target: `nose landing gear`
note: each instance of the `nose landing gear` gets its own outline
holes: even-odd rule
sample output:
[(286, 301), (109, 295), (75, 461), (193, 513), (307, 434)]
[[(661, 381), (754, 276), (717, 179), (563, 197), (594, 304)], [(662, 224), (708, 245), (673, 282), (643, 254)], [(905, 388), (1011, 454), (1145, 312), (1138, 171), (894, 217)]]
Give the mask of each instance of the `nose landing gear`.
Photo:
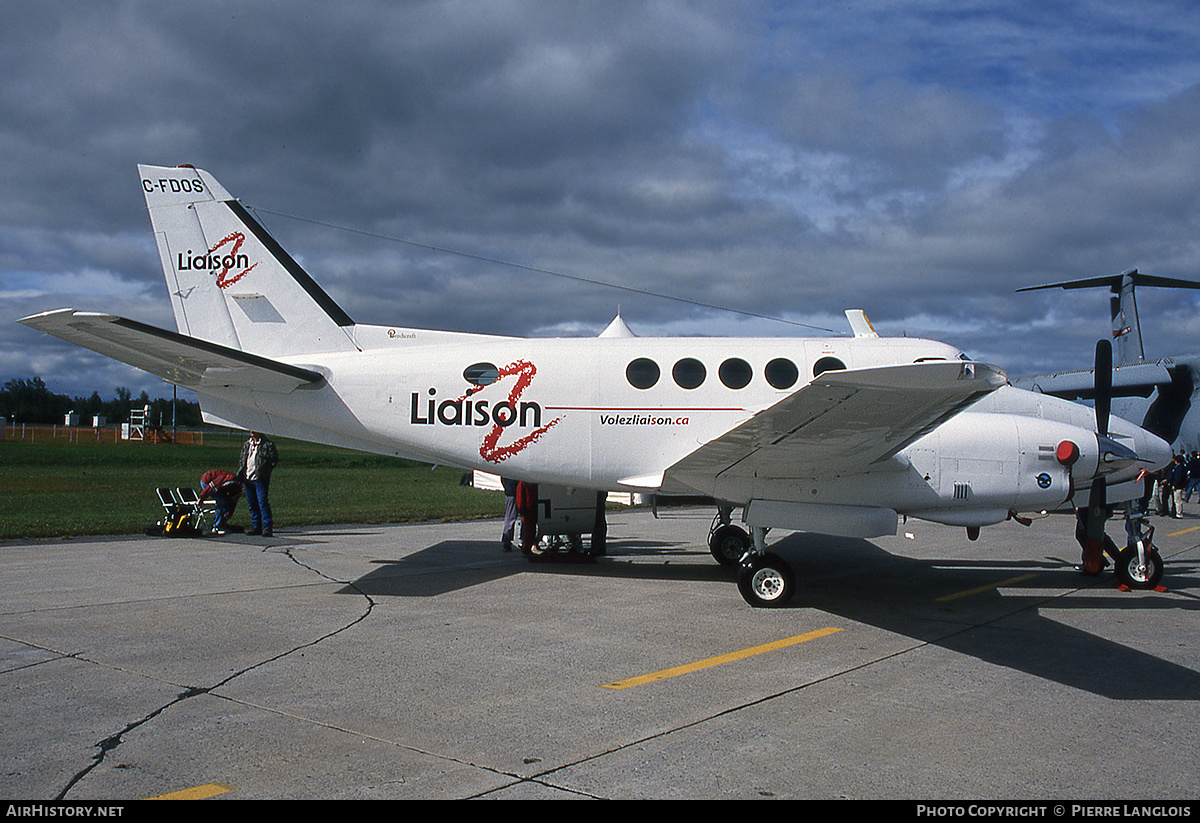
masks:
[[(1090, 545), (1087, 530), (1082, 524), (1086, 516), (1081, 512), (1077, 538), (1084, 549), (1085, 561), (1079, 568), (1087, 574), (1097, 575), (1107, 563), (1100, 555), (1107, 555), (1114, 565), (1114, 571), (1119, 582), (1130, 589), (1148, 590), (1158, 587), (1164, 572), (1164, 563), (1157, 549), (1153, 544), (1154, 527), (1145, 522), (1146, 514), (1126, 512), (1127, 545), (1120, 550), (1108, 535), (1103, 535), (1103, 547), (1099, 553), (1094, 550), (1099, 541), (1092, 536)], [(1089, 548), (1096, 558), (1092, 563), (1088, 564)]]
[(1132, 589), (1152, 589), (1158, 586), (1163, 574), (1164, 568), (1162, 558), (1152, 542), (1155, 527), (1142, 524), (1143, 516), (1133, 517), (1127, 528), (1130, 532), (1130, 543), (1113, 558), (1116, 575), (1121, 582)]

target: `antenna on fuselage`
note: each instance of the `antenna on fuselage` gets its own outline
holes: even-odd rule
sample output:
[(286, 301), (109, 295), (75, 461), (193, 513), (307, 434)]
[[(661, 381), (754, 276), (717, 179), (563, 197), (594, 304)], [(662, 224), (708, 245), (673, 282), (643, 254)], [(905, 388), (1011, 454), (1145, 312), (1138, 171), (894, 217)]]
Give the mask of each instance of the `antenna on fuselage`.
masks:
[(750, 317), (784, 323), (799, 327), (821, 331), (840, 336), (845, 336), (844, 332), (798, 321), (710, 303), (582, 276), (461, 250), (351, 227), (256, 206), (253, 210), (291, 219), (429, 250), (456, 255), (476, 260), (520, 269), (533, 272), (621, 290), (641, 295), (679, 302), (698, 307), (739, 314)]

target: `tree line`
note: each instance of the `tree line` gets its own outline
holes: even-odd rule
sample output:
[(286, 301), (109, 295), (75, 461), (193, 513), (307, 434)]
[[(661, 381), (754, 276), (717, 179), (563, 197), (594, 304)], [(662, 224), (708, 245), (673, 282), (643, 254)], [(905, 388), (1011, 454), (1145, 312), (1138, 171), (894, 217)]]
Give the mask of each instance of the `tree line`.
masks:
[(179, 399), (172, 410), (172, 400), (168, 398), (151, 399), (145, 390), (135, 399), (128, 388), (117, 387), (115, 398), (104, 400), (97, 391), (89, 397), (72, 397), (51, 392), (40, 377), (29, 379), (15, 379), (7, 381), (0, 390), (0, 416), (5, 417), (10, 425), (14, 422), (35, 425), (63, 424), (67, 413), (72, 412), (78, 414), (81, 425), (90, 427), (95, 416), (103, 416), (109, 426), (129, 422), (129, 410), (150, 407), (149, 423), (169, 428), (174, 424), (180, 427), (197, 427), (202, 423), (199, 403)]

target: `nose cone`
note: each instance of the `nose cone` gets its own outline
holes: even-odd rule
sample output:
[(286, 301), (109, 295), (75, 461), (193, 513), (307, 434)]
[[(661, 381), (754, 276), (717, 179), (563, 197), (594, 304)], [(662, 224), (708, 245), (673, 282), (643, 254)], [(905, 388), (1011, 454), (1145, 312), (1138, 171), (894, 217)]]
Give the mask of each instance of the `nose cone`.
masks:
[(1100, 453), (1096, 474), (1105, 476), (1109, 485), (1136, 480), (1141, 471), (1155, 471), (1169, 464), (1174, 457), (1170, 444), (1152, 433), (1125, 420), (1113, 418), (1114, 426), (1110, 427), (1111, 437), (1097, 436)]
[(1150, 472), (1159, 469), (1170, 463), (1173, 458), (1173, 454), (1170, 444), (1159, 437), (1139, 427), (1136, 434), (1134, 450), (1137, 454), (1143, 468)]

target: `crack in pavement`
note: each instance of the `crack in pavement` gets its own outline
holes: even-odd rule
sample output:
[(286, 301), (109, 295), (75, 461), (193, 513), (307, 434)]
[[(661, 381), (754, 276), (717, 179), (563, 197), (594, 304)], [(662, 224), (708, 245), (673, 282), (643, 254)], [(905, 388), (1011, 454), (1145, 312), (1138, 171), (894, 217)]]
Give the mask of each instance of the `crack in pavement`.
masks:
[[(90, 763), (71, 778), (55, 798), (61, 802), (71, 790), (105, 761), (109, 753), (121, 745), (128, 734), (158, 717), (172, 707), (197, 696), (209, 694), (243, 675), (341, 634), (369, 617), (376, 604), (375, 600), (352, 581), (339, 580), (298, 559), (288, 547), (281, 552), (295, 564), (326, 580), (346, 587), (362, 596), (366, 602), (366, 608), (359, 616), (340, 627), (317, 638), (237, 671), (211, 686), (187, 688), (171, 700), (140, 718), (131, 722), (119, 731), (96, 744), (97, 751)], [(467, 761), (445, 754), (425, 750), (350, 729), (335, 726), (310, 719), (305, 720), (392, 745), (418, 754), (483, 770), (513, 781), (500, 789), (524, 783), (540, 784), (552, 789), (586, 797), (592, 796), (579, 791), (543, 782), (539, 779), (542, 775), (526, 776)], [(77, 654), (65, 656), (98, 664)], [(549, 774), (565, 767), (559, 767), (544, 773)], [(498, 789), (493, 789), (480, 795), (484, 796)]]
[[(339, 628), (322, 636), (244, 668), (231, 674), (220, 681), (208, 687), (189, 687), (170, 701), (132, 722), (116, 733), (96, 744), (97, 751), (91, 763), (74, 775), (54, 799), (61, 801), (83, 779), (104, 762), (108, 754), (122, 743), (126, 735), (154, 719), (170, 708), (197, 696), (208, 694), (247, 673), (277, 661), (302, 650), (310, 648), (351, 628), (366, 619), (374, 609), (375, 601), (352, 582), (337, 580), (299, 560), (294, 556), (291, 549), (284, 549), (283, 553), (295, 564), (331, 582), (350, 587), (366, 600), (366, 607), (362, 614)], [(78, 655), (67, 655), (82, 660)]]

